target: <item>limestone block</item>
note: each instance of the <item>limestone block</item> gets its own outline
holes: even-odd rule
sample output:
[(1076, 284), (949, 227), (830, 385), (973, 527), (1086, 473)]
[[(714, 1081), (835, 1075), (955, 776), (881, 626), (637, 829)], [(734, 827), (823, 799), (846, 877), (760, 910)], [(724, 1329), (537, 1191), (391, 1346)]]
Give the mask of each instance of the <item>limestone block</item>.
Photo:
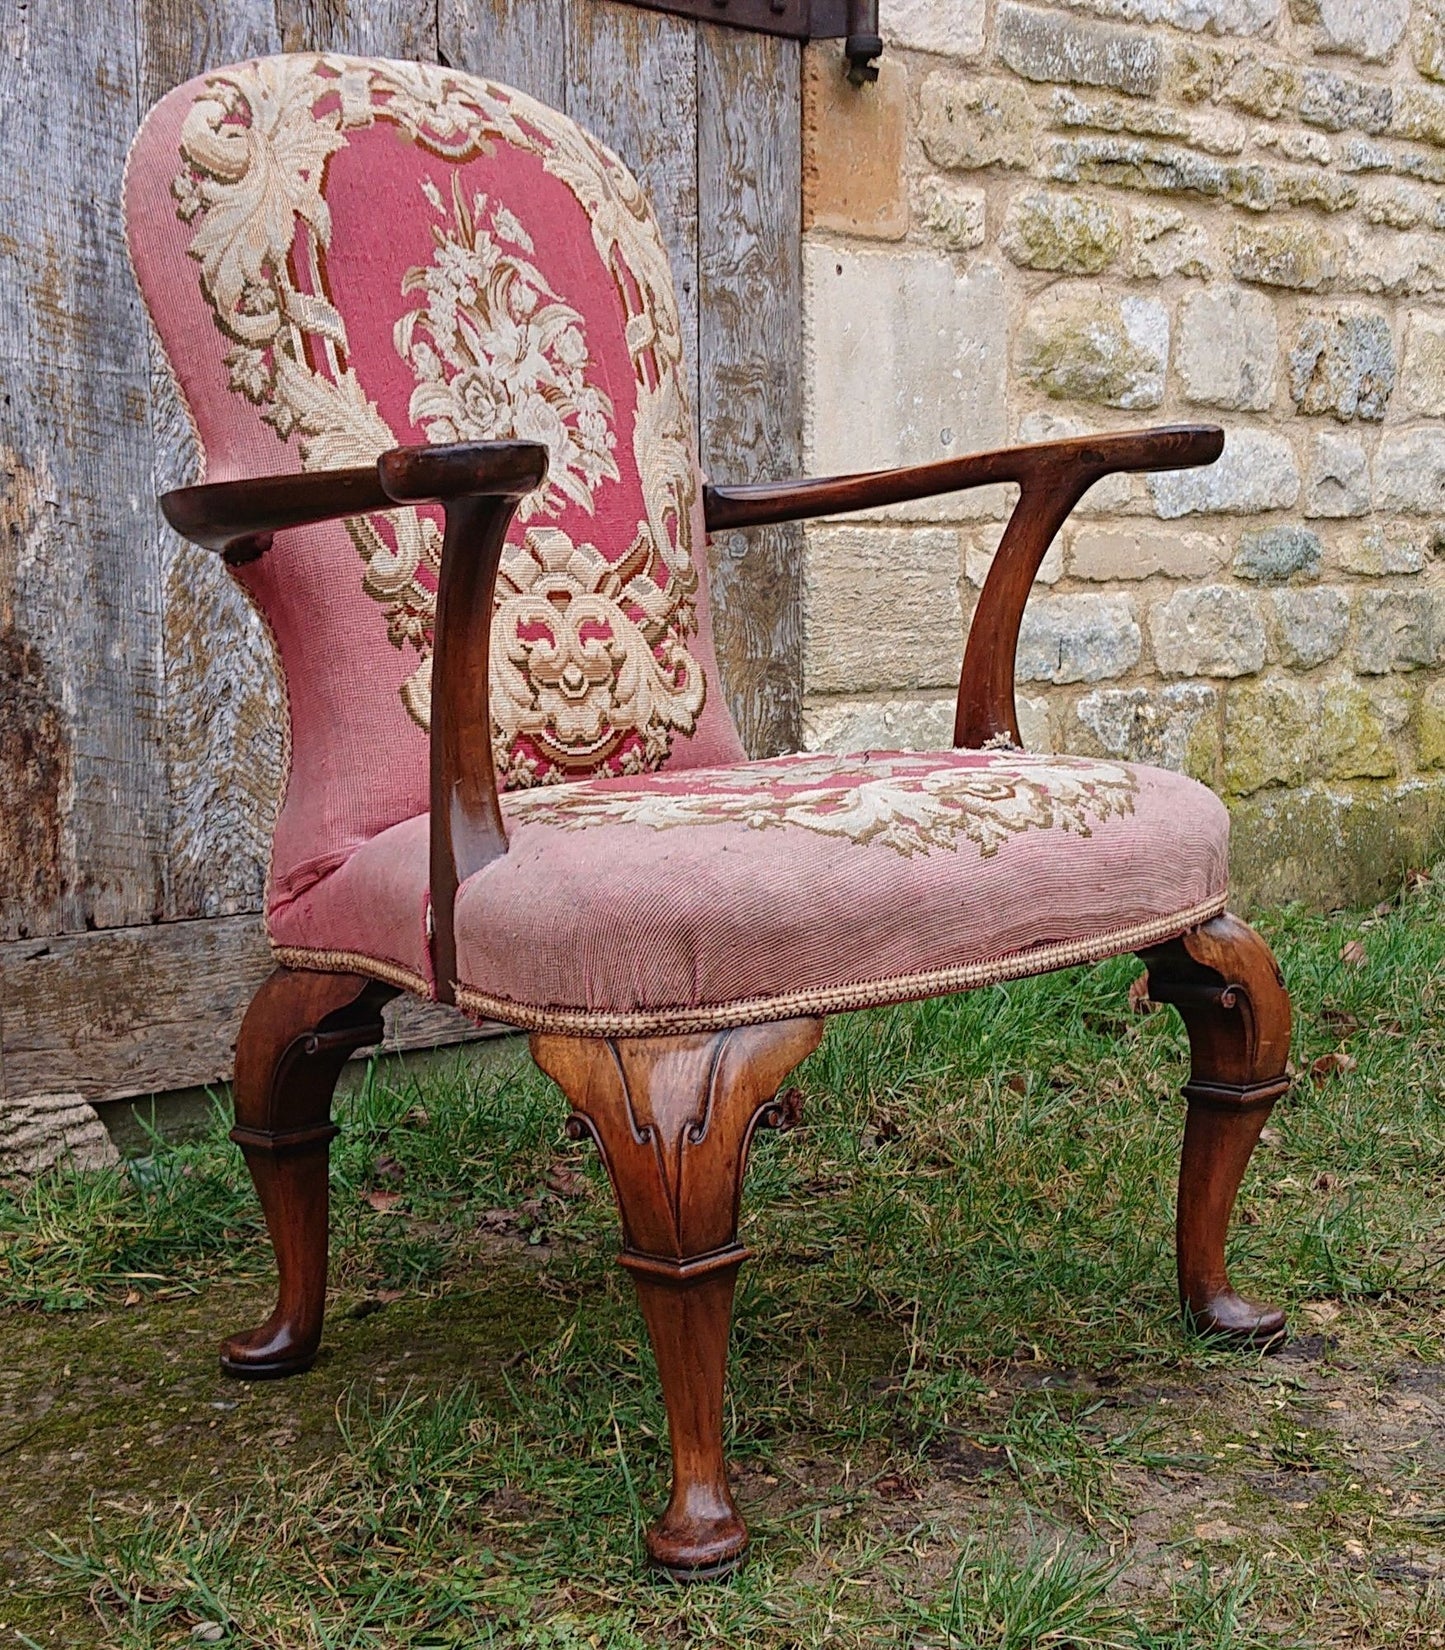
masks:
[(1116, 297), (1099, 287), (1057, 287), (1046, 292), (1027, 312), (1016, 341), (1016, 362), (1021, 375), (1053, 398), (1085, 400), (1128, 409), (1154, 408), (1162, 402), (1169, 343), (1169, 322), (1167, 308), (1155, 298)]
[(1418, 534), (1402, 523), (1378, 523), (1368, 528), (1358, 541), (1348, 541), (1341, 552), (1340, 563), (1345, 570), (1367, 576), (1407, 575), (1422, 572), (1426, 563), (1426, 550)]
[(1163, 23), (1182, 30), (1222, 35), (1256, 35), (1270, 29), (1283, 12), (1283, 0), (1061, 0), (1068, 9), (1141, 24)]
[(1158, 574), (1176, 578), (1199, 579), (1218, 572), (1229, 556), (1223, 540), (1204, 533), (1171, 534), (1154, 527), (1089, 527), (1081, 527), (1073, 537), (1069, 566), (1075, 578), (1102, 581), (1142, 579)]
[(1239, 577), (1263, 583), (1284, 583), (1295, 577), (1307, 579), (1317, 576), (1323, 556), (1323, 546), (1317, 534), (1301, 526), (1290, 524), (1249, 531), (1242, 535), (1233, 563), (1234, 571)]
[(1154, 765), (1208, 779), (1213, 773), (1219, 743), (1217, 690), (1202, 683), (1180, 683), (1161, 688), (1097, 689), (1080, 698), (1073, 710), (1078, 727), (1071, 729), (1070, 748)]
[[(1261, 163), (1224, 162), (1185, 146), (1140, 138), (1110, 135), (1053, 141), (1047, 151), (1046, 174), (1059, 182), (1101, 184), (1157, 194), (1194, 195), (1223, 200), (1259, 213), (1290, 202), (1292, 195), (1283, 195), (1274, 170)], [(1320, 205), (1336, 194), (1329, 184), (1317, 184), (1311, 195)]]
[(1415, 10), (1415, 20), (1411, 43), (1413, 60), (1420, 73), (1430, 80), (1439, 81), (1445, 80), (1445, 0), (1418, 0)]
[(1231, 240), (1230, 267), (1237, 278), (1261, 285), (1313, 291), (1336, 277), (1341, 261), (1341, 248), (1329, 233), (1306, 222), (1290, 222), (1279, 224), (1267, 223), (1237, 227)]
[(1354, 663), (1358, 673), (1375, 675), (1433, 664), (1436, 656), (1434, 607), (1430, 592), (1421, 590), (1366, 589), (1356, 592), (1354, 607), (1355, 620)]
[(1155, 35), (1095, 23), (1075, 21), (1055, 13), (1007, 3), (1000, 5), (996, 21), (998, 57), (1016, 72), (1030, 80), (1061, 82), (1113, 88), (1140, 97), (1151, 97), (1161, 88), (1165, 59), (1163, 44)]
[(1391, 296), (1426, 296), (1445, 291), (1445, 247), (1439, 234), (1424, 232), (1390, 234), (1352, 229), (1347, 234), (1338, 269), (1338, 284), (1358, 292)]
[(1407, 410), (1420, 415), (1435, 417), (1445, 414), (1445, 317), (1419, 310), (1410, 310), (1407, 317), (1407, 328), (1400, 381), (1400, 394)]
[(1385, 436), (1376, 455), (1374, 467), (1374, 501), (1377, 509), (1424, 515), (1445, 515), (1445, 430), (1429, 427), (1402, 432), (1389, 432)]
[[(968, 581), (977, 588), (981, 588), (992, 566), (1004, 529), (1003, 524), (981, 527), (966, 536), (964, 570)], [(1063, 570), (1063, 547), (1061, 539), (1056, 538), (1047, 551), (1035, 577), (1035, 584), (1052, 585), (1061, 577)]]
[(1271, 592), (1267, 600), (1271, 634), (1281, 662), (1290, 667), (1305, 670), (1311, 669), (1338, 655), (1347, 637), (1349, 625), (1349, 596), (1343, 589), (1328, 587), (1317, 589), (1284, 589)]
[(1080, 196), (1047, 191), (1031, 191), (1015, 197), (1009, 204), (999, 244), (1011, 260), (1022, 267), (1076, 274), (1095, 274), (1114, 261), (1123, 242), (1120, 214), (1107, 202)]
[(1038, 121), (1027, 91), (1014, 81), (961, 76), (947, 72), (935, 72), (922, 87), (919, 132), (926, 154), (935, 164), (946, 169), (967, 170), (989, 167), (1026, 168), (1032, 164), (1034, 136)]
[(1175, 208), (1150, 208), (1138, 209), (1130, 214), (1130, 249), (1128, 257), (1128, 274), (1139, 279), (1161, 280), (1176, 274), (1202, 279), (1212, 279), (1219, 270), (1219, 259), (1205, 229), (1201, 225), (1191, 223)]
[(1292, 448), (1285, 437), (1273, 431), (1237, 428), (1228, 433), (1223, 454), (1213, 466), (1151, 475), (1147, 482), (1159, 516), (1172, 519), (1195, 513), (1253, 514), (1274, 509), (1291, 509), (1298, 500), (1300, 484)]
[(1274, 400), (1278, 338), (1273, 305), (1266, 295), (1237, 288), (1211, 287), (1188, 293), (1182, 306), (1176, 364), (1187, 399), (1198, 404), (1255, 410), (1266, 410)]
[(985, 0), (885, 0), (880, 9), (881, 31), (886, 42), (906, 48), (959, 58), (974, 56), (982, 50), (984, 42)]
[(1379, 697), (1357, 682), (1345, 678), (1327, 684), (1322, 690), (1317, 737), (1317, 757), (1327, 778), (1342, 779), (1394, 776), (1398, 767), (1384, 708)]
[(844, 55), (833, 42), (815, 44), (804, 53), (802, 211), (804, 229), (820, 229), (897, 241), (907, 233), (909, 218), (903, 168), (907, 114), (907, 71), (899, 60), (883, 58), (878, 81), (857, 88), (847, 80)]
[(1361, 130), (1373, 135), (1386, 132), (1390, 127), (1395, 112), (1395, 95), (1392, 86), (1362, 81), (1325, 70), (1308, 70), (1302, 77), (1299, 111), (1301, 120), (1329, 131)]
[(851, 698), (813, 700), (805, 703), (803, 717), (803, 747), (808, 750), (847, 752), (870, 750), (945, 750), (952, 747), (956, 694), (918, 695), (893, 699)]
[(1445, 144), (1445, 95), (1434, 87), (1400, 86), (1395, 89), (1392, 104), (1390, 128), (1392, 135), (1439, 145)]
[(1445, 768), (1445, 682), (1435, 682), (1425, 689), (1419, 703), (1416, 722), (1416, 749), (1418, 766), (1422, 769)]
[(1254, 674), (1264, 666), (1266, 637), (1259, 601), (1253, 594), (1230, 586), (1214, 585), (1181, 589), (1166, 600), (1154, 604), (1150, 613), (1150, 633), (1157, 667), (1162, 675), (1232, 677)]
[(954, 529), (848, 525), (813, 528), (805, 539), (804, 584), (805, 624), (804, 686), (809, 694), (865, 692), (878, 689), (943, 687), (957, 683), (961, 661), (962, 618), (958, 590), (958, 538)]
[(1366, 514), (1370, 508), (1370, 484), (1368, 464), (1363, 444), (1353, 435), (1325, 431), (1317, 433), (1312, 439), (1307, 452), (1304, 493), (1304, 515), (1314, 518), (1346, 518)]
[(1270, 786), (1293, 786), (1305, 782), (1316, 766), (1316, 724), (1319, 696), (1314, 688), (1284, 676), (1272, 676), (1231, 689), (1225, 703), (1224, 760), (1224, 788), (1231, 795), (1248, 795)]
[(1032, 598), (1026, 607), (1018, 645), (1016, 676), (1020, 681), (1091, 682), (1122, 675), (1137, 665), (1141, 652), (1141, 636), (1132, 601), (1125, 596), (1069, 595)]
[(1396, 376), (1395, 352), (1388, 319), (1368, 310), (1351, 309), (1308, 315), (1299, 327), (1289, 355), (1290, 393), (1302, 414), (1331, 414), (1342, 423), (1357, 418), (1377, 422), (1383, 419)]
[[(804, 257), (807, 306), (808, 454), (812, 474), (829, 474), (921, 463), (1006, 444), (1006, 305), (1000, 271), (986, 263), (961, 276), (945, 256), (905, 251), (844, 251), (806, 243)], [(907, 507), (916, 519), (953, 519), (997, 511), (991, 489)]]
[(120, 1156), (96, 1110), (78, 1094), (61, 1093), (8, 1096), (0, 1107), (0, 1175), (34, 1175), (59, 1164), (88, 1171), (118, 1165)]
[(1317, 50), (1351, 55), (1372, 62), (1384, 62), (1390, 58), (1403, 40), (1410, 13), (1410, 0), (1309, 0), (1308, 9), (1318, 23)]
[(919, 214), (930, 237), (949, 251), (960, 252), (974, 249), (985, 242), (986, 196), (984, 190), (955, 184), (938, 178), (924, 180), (919, 190), (920, 204)]

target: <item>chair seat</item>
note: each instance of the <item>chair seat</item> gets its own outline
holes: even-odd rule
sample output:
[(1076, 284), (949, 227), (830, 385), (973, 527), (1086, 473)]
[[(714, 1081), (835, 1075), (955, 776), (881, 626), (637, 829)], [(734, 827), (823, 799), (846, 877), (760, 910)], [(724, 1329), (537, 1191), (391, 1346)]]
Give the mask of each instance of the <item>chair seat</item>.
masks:
[[(470, 1012), (527, 1028), (597, 1036), (683, 1032), (858, 1008), (955, 991), (1154, 945), (1220, 912), (1226, 904), (1228, 813), (1207, 787), (1173, 772), (1103, 760), (997, 750), (920, 754), (796, 755), (730, 766), (576, 782), (508, 794), (509, 853), (466, 881), (457, 896), (458, 1001)], [(424, 814), (379, 834), (309, 891), (270, 913), (277, 957), (293, 966), (353, 969), (429, 995), (433, 991), (426, 945), (428, 822)]]

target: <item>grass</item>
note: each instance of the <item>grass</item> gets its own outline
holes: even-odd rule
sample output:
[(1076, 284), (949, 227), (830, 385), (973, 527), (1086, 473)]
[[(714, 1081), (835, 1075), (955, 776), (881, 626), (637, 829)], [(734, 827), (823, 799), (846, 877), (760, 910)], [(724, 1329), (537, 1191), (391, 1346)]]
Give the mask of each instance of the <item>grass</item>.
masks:
[(1254, 1158), (1230, 1249), (1238, 1282), (1289, 1305), (1295, 1341), (1279, 1356), (1225, 1354), (1182, 1334), (1174, 1299), (1171, 1226), (1185, 1043), (1173, 1013), (1130, 1011), (1131, 961), (836, 1022), (801, 1074), (803, 1125), (760, 1142), (749, 1177), (745, 1239), (758, 1251), (739, 1292), (728, 1422), (736, 1484), (756, 1540), (750, 1565), (733, 1583), (674, 1589), (639, 1568), (640, 1531), (664, 1498), (665, 1425), (645, 1337), (615, 1252), (615, 1217), (599, 1166), (563, 1136), (561, 1099), (526, 1063), (482, 1072), (466, 1058), (422, 1087), (380, 1065), (347, 1111), (333, 1161), (333, 1290), (326, 1353), (311, 1376), (269, 1387), (229, 1384), (214, 1371), (213, 1341), (266, 1308), (270, 1253), (223, 1114), (203, 1141), (155, 1148), (117, 1173), (56, 1173), (0, 1196), (0, 1644), (141, 1648), (212, 1642), (293, 1650), (461, 1647), (902, 1646), (912, 1650), (1252, 1650), (1289, 1646), (1445, 1646), (1445, 894), (1425, 880), (1376, 913), (1320, 918), (1290, 909), (1262, 920), (1297, 996), (1296, 1083)]

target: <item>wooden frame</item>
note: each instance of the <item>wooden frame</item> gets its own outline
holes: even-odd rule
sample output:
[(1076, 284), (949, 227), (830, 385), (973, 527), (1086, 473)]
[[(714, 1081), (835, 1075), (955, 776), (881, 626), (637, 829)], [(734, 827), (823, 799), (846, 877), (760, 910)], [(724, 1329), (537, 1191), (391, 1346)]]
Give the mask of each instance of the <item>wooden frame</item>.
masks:
[[(653, 1559), (680, 1579), (720, 1575), (740, 1561), (748, 1536), (728, 1486), (723, 1446), (724, 1373), (735, 1278), (746, 1252), (737, 1244), (737, 1207), (754, 1130), (777, 1121), (772, 1101), (785, 1076), (819, 1043), (822, 1020), (798, 1019), (694, 1034), (624, 1039), (535, 1034), (531, 1051), (573, 1104), (572, 1132), (596, 1141), (614, 1187), (625, 1237), (621, 1262), (633, 1275), (660, 1369), (674, 1460), (672, 1498), (646, 1540)], [(490, 627), (500, 550), (516, 504), (545, 474), (545, 449), (532, 443), (394, 449), (369, 468), (182, 488), (161, 500), (172, 526), (236, 563), (265, 553), (276, 530), (400, 503), (441, 502), (446, 518), (434, 642), (430, 872), (438, 997), (455, 994), (454, 896), (461, 881), (507, 851), (493, 760), (487, 689)], [(1284, 1331), (1283, 1313), (1238, 1295), (1224, 1267), (1224, 1242), (1238, 1186), (1269, 1110), (1285, 1089), (1291, 1006), (1266, 944), (1236, 917), (1223, 915), (1146, 953), (1151, 995), (1179, 1008), (1193, 1052), (1178, 1198), (1177, 1251), (1181, 1304), (1194, 1327), (1245, 1344), (1268, 1344)], [(348, 1052), (377, 1038), (379, 1009), (395, 990), (355, 975), (280, 970), (261, 989), (246, 1016), (237, 1050), (236, 1130), (266, 1214), (279, 1266), (278, 1306), (267, 1321), (224, 1342), (222, 1367), (246, 1379), (290, 1375), (309, 1366), (320, 1343), (326, 1283), (326, 1190), (332, 1084)], [(1019, 743), (1013, 663), (1025, 603), (1044, 554), (1073, 507), (1093, 483), (1114, 472), (1179, 469), (1211, 462), (1222, 452), (1223, 433), (1212, 426), (1183, 426), (1053, 442), (866, 475), (705, 489), (705, 522), (714, 531), (792, 521), (1006, 482), (1020, 494), (974, 612), (962, 668), (954, 726), (957, 747)]]

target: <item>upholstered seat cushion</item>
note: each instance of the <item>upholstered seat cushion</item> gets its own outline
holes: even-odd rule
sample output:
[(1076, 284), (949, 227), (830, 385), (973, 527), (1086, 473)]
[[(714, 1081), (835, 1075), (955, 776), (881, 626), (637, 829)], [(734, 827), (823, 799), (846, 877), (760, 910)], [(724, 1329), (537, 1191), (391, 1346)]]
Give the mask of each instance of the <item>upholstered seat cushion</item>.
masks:
[[(469, 1011), (533, 1028), (620, 1035), (711, 1027), (916, 998), (1068, 965), (1156, 943), (1221, 911), (1226, 901), (1227, 812), (1204, 786), (1172, 772), (1088, 758), (959, 751), (935, 754), (800, 755), (732, 766), (540, 787), (506, 797), (510, 851), (464, 884), (456, 899), (459, 999)], [(416, 990), (431, 990), (427, 945), (427, 818), (422, 815), (379, 834), (332, 874), (271, 913), (271, 933), (282, 960), (298, 966), (357, 968)]]

